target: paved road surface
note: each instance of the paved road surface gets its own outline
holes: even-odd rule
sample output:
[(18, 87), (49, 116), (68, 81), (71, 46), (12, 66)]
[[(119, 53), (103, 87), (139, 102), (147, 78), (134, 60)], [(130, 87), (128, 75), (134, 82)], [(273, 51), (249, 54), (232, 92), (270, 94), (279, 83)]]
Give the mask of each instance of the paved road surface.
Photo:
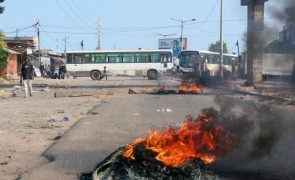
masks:
[[(150, 80), (146, 78), (138, 77), (111, 77), (107, 80), (103, 80), (97, 81), (89, 79), (91, 78), (65, 79), (61, 80), (57, 79), (52, 79), (36, 78), (33, 82), (33, 87), (46, 87), (44, 86), (55, 88), (108, 88), (141, 87), (172, 87), (179, 86), (180, 82), (175, 79), (173, 79), (169, 77), (163, 77), (157, 80)], [(5, 84), (0, 84), (0, 88), (11, 88), (16, 85), (19, 85), (18, 81), (17, 83)]]
[[(166, 95), (162, 96), (156, 95), (124, 95), (120, 96), (115, 96), (105, 100), (91, 111), (88, 117), (82, 119), (77, 123), (58, 141), (49, 148), (44, 154), (52, 162), (39, 167), (35, 169), (31, 172), (23, 176), (24, 179), (35, 180), (33, 179), (52, 180), (61, 179), (65, 180), (70, 179), (76, 179), (80, 173), (92, 171), (95, 166), (108, 155), (121, 146), (125, 145), (135, 140), (136, 138), (145, 136), (149, 130), (160, 128), (167, 124), (178, 125), (183, 124), (185, 116), (190, 114), (194, 116), (198, 115), (203, 108), (214, 106), (213, 96), (175, 95)], [(162, 108), (164, 110), (170, 109), (173, 112), (162, 112)]]

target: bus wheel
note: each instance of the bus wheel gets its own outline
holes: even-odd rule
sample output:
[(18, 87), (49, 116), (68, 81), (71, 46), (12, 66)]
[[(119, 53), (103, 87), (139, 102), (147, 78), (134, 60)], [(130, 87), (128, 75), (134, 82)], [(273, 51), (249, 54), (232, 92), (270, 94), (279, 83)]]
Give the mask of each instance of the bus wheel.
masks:
[(147, 73), (147, 77), (151, 80), (155, 80), (158, 79), (158, 72), (155, 70), (149, 70)]
[(92, 80), (100, 80), (101, 78), (101, 73), (99, 71), (95, 70), (96, 71), (91, 71), (90, 75)]

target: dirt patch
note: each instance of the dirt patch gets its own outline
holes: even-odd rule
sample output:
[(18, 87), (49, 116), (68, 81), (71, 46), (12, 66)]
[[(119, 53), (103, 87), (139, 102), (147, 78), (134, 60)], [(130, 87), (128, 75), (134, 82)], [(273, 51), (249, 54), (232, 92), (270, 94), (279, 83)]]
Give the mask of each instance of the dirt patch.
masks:
[[(57, 140), (75, 123), (80, 119), (88, 115), (89, 111), (103, 99), (109, 96), (96, 90), (81, 90), (78, 92), (68, 89), (54, 89), (34, 88), (33, 97), (28, 98), (24, 98), (24, 93), (21, 87), (16, 93), (15, 97), (12, 96), (11, 89), (0, 89), (4, 98), (0, 100), (0, 145), (0, 169), (1, 179), (16, 179), (20, 177), (20, 175), (26, 172), (32, 168), (37, 167), (47, 162), (47, 159), (41, 156), (41, 155), (48, 146)], [(73, 97), (66, 96), (68, 94), (78, 94), (81, 92), (92, 95), (91, 96)], [(54, 92), (58, 92), (60, 94), (66, 94), (61, 98), (54, 98)]]

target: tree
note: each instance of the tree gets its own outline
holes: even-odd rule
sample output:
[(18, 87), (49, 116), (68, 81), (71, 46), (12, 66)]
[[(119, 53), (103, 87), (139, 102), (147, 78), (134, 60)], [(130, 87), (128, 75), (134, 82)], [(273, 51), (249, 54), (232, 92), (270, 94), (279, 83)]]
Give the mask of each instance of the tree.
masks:
[[(2, 45), (2, 39), (4, 35), (2, 33), (0, 29), (0, 69), (4, 68), (6, 66), (7, 62), (8, 53), (4, 48)], [(0, 14), (2, 14), (3, 13), (5, 8), (2, 6), (0, 6)], [(0, 0), (0, 3), (2, 3), (6, 0)]]
[[(2, 6), (0, 6), (0, 14), (2, 14), (3, 13), (5, 8)], [(2, 3), (6, 0), (0, 0), (0, 3)]]
[(0, 69), (4, 68), (6, 66), (7, 62), (8, 53), (7, 50), (3, 49), (5, 48), (3, 47), (1, 42), (2, 42), (3, 35), (0, 30)]
[[(220, 41), (216, 41), (215, 43), (211, 43), (208, 49), (209, 51), (216, 52), (220, 52)], [(228, 50), (226, 42), (223, 42), (223, 51), (224, 53), (228, 53)]]

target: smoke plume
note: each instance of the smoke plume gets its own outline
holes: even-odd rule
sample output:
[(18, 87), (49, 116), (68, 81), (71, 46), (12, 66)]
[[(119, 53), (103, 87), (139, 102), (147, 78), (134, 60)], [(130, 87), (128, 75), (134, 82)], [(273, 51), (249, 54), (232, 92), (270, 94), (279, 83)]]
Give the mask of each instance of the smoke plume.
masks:
[(268, 10), (271, 16), (272, 17), (276, 19), (277, 21), (285, 23), (287, 20), (293, 20), (294, 22), (295, 14), (295, 1), (293, 0), (275, 0), (273, 6), (272, 4)]
[(222, 171), (241, 172), (251, 172), (272, 173), (278, 175), (294, 176), (295, 174), (293, 167), (295, 163), (295, 152), (292, 150), (295, 148), (294, 137), (295, 132), (294, 109), (290, 108), (281, 109), (268, 104), (258, 103), (254, 103), (253, 100), (249, 101), (232, 97), (221, 96), (216, 98), (216, 102), (220, 105), (220, 122), (228, 129), (236, 133), (236, 142), (235, 149), (227, 155), (224, 159), (220, 159), (216, 164), (217, 169), (221, 169)]

